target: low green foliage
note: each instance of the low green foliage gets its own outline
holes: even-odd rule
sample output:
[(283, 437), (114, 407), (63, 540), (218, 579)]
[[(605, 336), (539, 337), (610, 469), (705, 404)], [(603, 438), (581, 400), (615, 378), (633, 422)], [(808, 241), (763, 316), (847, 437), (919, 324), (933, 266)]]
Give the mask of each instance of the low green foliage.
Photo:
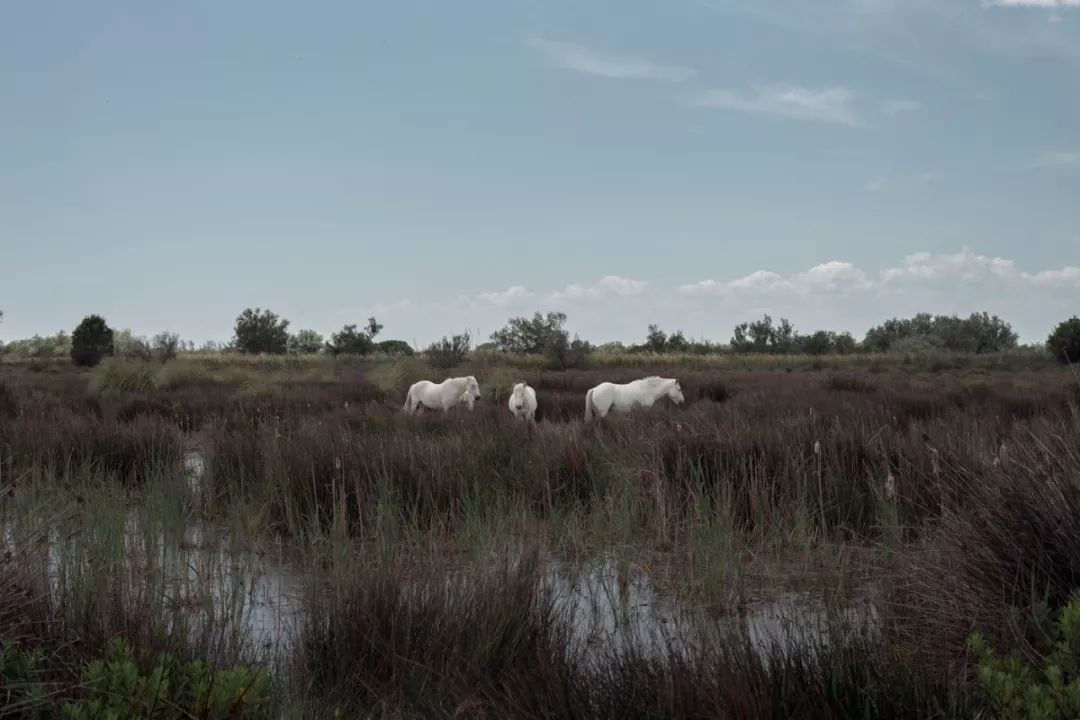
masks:
[(182, 720), (195, 717), (211, 720), (237, 720), (269, 716), (268, 678), (262, 670), (241, 667), (215, 671), (200, 661), (181, 662), (169, 655), (141, 659), (126, 641), (114, 638), (106, 647), (102, 657), (87, 664), (77, 685), (70, 692), (60, 693), (47, 681), (49, 674), (42, 653), (6, 642), (0, 649), (0, 705), (16, 717), (37, 718), (133, 720), (152, 717), (156, 720)]
[(1035, 652), (1041, 659), (1037, 664), (1015, 653), (1005, 656), (997, 655), (980, 634), (971, 636), (969, 646), (976, 659), (978, 681), (992, 716), (1006, 720), (1053, 720), (1080, 717), (1080, 598), (1074, 598), (1062, 611), (1057, 622), (1040, 623), (1037, 618), (1048, 614), (1044, 606), (1038, 606), (1033, 613), (1037, 625), (1032, 642)]

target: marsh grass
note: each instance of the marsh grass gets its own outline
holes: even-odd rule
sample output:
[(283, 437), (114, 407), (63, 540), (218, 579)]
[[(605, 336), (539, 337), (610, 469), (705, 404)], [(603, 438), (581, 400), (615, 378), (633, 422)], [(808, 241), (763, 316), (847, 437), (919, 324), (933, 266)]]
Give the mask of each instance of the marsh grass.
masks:
[[(71, 676), (112, 637), (223, 667), (242, 662), (269, 666), (281, 705), (299, 716), (343, 709), (374, 716), (581, 717), (947, 716), (966, 713), (967, 633), (978, 628), (997, 644), (1019, 643), (1006, 610), (1043, 598), (1056, 605), (1080, 582), (1080, 502), (1074, 481), (1080, 468), (1080, 392), (1066, 372), (1002, 373), (988, 361), (929, 372), (825, 359), (825, 371), (759, 372), (794, 360), (745, 359), (747, 370), (706, 360), (681, 366), (656, 358), (563, 373), (473, 355), (485, 395), (474, 412), (406, 418), (399, 410), (404, 388), (431, 370), (420, 357), (397, 363), (185, 360), (161, 366), (44, 374), (18, 368), (0, 382), (0, 486), (16, 493), (0, 502), (0, 520), (20, 551), (0, 561), (0, 628), (45, 647), (59, 676)], [(642, 568), (665, 593), (706, 612), (712, 629), (677, 627), (662, 643), (609, 642), (582, 649), (572, 613), (548, 580), (545, 557), (554, 555), (587, 565), (613, 555), (619, 568), (603, 601), (617, 609), (627, 596), (617, 590)], [(286, 544), (312, 568), (293, 643), (273, 658), (251, 635), (251, 579), (259, 575), (262, 552)], [(729, 621), (769, 596), (798, 587), (834, 603), (838, 616), (812, 650), (764, 656)], [(680, 376), (688, 403), (586, 425), (580, 420), (583, 392), (601, 380), (623, 381), (654, 372)], [(541, 421), (534, 430), (512, 423), (504, 406), (506, 388), (523, 379), (538, 389)], [(856, 596), (874, 591), (882, 619), (872, 635), (848, 626), (839, 611)], [(183, 474), (182, 457), (196, 446), (206, 465), (197, 483)]]

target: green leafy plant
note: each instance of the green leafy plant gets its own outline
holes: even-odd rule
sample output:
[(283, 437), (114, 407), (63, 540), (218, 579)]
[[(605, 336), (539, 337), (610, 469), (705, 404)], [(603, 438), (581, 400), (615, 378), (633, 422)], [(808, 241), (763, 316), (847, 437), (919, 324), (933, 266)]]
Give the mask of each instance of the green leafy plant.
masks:
[(1049, 614), (1044, 605), (1037, 605), (1033, 611), (1032, 656), (1040, 659), (1036, 662), (1015, 652), (1007, 656), (998, 655), (979, 633), (969, 639), (969, 647), (977, 662), (977, 677), (985, 702), (993, 717), (1009, 720), (1051, 720), (1080, 717), (1080, 598), (1074, 598), (1061, 612), (1057, 622), (1039, 622), (1039, 617)]
[(141, 659), (127, 641), (117, 638), (109, 642), (102, 656), (87, 664), (78, 683), (64, 695), (45, 682), (46, 670), (43, 655), (8, 642), (0, 646), (0, 709), (13, 711), (13, 717), (60, 718), (67, 720), (140, 720), (144, 718), (159, 720), (184, 720), (195, 717), (207, 720), (244, 720), (269, 716), (268, 678), (262, 670), (243, 667), (215, 670), (198, 661), (181, 662), (167, 654)]

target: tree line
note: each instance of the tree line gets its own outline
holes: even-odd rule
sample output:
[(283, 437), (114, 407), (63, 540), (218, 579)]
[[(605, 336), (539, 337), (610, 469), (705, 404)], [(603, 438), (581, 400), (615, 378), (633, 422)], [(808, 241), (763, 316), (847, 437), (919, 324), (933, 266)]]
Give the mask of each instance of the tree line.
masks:
[[(728, 345), (687, 338), (681, 330), (668, 333), (655, 324), (648, 325), (644, 340), (640, 344), (609, 343), (598, 347), (566, 331), (567, 314), (561, 312), (535, 313), (531, 316), (514, 317), (475, 349), (509, 354), (543, 356), (550, 368), (567, 369), (581, 366), (597, 350), (614, 353), (693, 354), (702, 355), (726, 353), (760, 354), (843, 355), (855, 353), (916, 353), (934, 351), (970, 354), (995, 353), (1017, 348), (1018, 336), (1007, 321), (984, 312), (964, 317), (921, 313), (909, 318), (892, 318), (868, 330), (861, 343), (849, 333), (820, 330), (802, 335), (786, 317), (775, 321), (769, 315), (736, 325)], [(68, 355), (76, 365), (94, 366), (104, 357), (117, 354), (143, 360), (165, 362), (186, 351), (308, 355), (322, 353), (333, 356), (412, 355), (416, 352), (409, 343), (399, 340), (375, 340), (385, 327), (371, 316), (364, 325), (348, 324), (327, 339), (310, 328), (289, 333), (289, 321), (266, 308), (247, 308), (236, 317), (232, 339), (226, 344), (208, 343), (200, 348), (171, 332), (162, 332), (150, 338), (136, 337), (126, 330), (114, 331), (99, 314), (85, 317), (70, 335), (62, 331), (53, 336), (27, 339), (0, 345), (0, 353), (16, 357), (47, 358)], [(429, 362), (440, 367), (451, 367), (462, 363), (474, 348), (469, 332), (444, 337), (423, 350)], [(1063, 362), (1080, 362), (1080, 318), (1073, 317), (1059, 324), (1046, 340), (1046, 350)]]

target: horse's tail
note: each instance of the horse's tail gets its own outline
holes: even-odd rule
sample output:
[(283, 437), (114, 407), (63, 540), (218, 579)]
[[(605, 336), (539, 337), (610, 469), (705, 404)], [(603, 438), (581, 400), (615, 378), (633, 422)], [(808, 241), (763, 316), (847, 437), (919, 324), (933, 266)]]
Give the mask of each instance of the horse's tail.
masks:
[(588, 422), (592, 420), (594, 412), (593, 397), (593, 388), (587, 391), (585, 403), (585, 421)]
[(408, 413), (411, 411), (412, 401), (412, 389), (411, 387), (407, 393), (405, 404), (402, 409), (404, 413)]

